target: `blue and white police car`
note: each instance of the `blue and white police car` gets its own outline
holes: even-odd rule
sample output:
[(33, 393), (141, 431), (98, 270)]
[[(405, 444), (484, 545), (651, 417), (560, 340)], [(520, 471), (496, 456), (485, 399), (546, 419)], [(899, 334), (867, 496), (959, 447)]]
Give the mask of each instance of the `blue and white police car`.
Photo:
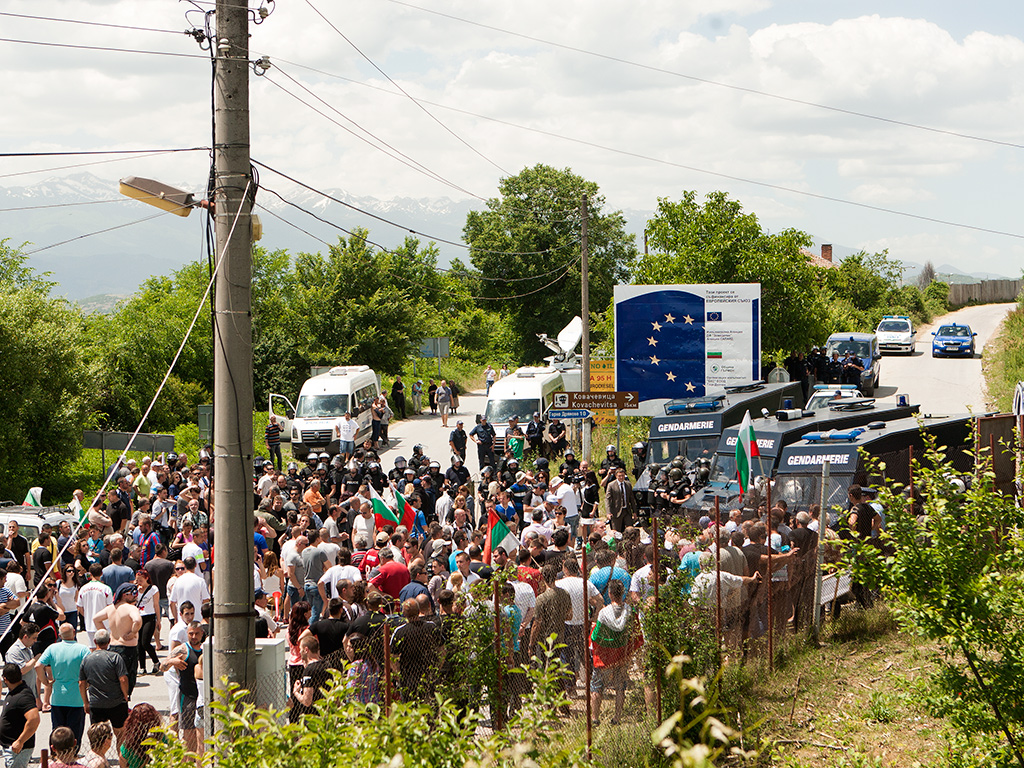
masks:
[(941, 325), (938, 330), (933, 331), (932, 352), (932, 357), (945, 356), (963, 356), (973, 358), (975, 353), (975, 338), (977, 334), (971, 330), (970, 326), (965, 324), (950, 323)]

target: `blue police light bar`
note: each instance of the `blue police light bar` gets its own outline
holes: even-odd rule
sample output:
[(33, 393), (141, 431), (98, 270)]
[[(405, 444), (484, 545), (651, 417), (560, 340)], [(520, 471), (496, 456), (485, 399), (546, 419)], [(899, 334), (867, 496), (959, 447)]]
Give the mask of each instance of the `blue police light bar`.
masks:
[(710, 398), (694, 398), (674, 400), (665, 405), (665, 411), (667, 415), (682, 413), (715, 411), (721, 409), (726, 396), (723, 395)]
[(831, 384), (817, 384), (812, 386), (815, 391), (840, 389), (843, 390), (854, 390), (858, 388), (858, 385), (854, 384), (843, 384), (839, 385)]
[(803, 436), (804, 441), (815, 443), (824, 442), (853, 442), (865, 431), (862, 427), (844, 432), (838, 432), (834, 430), (830, 430), (826, 432), (817, 432), (809, 433)]

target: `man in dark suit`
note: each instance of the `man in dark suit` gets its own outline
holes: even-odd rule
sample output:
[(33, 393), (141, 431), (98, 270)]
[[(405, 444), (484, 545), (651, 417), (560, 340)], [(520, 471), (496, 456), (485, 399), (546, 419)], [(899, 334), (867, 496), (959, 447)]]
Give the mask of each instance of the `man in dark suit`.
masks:
[(606, 491), (606, 509), (613, 530), (622, 532), (628, 525), (632, 525), (637, 513), (637, 504), (633, 493), (632, 486), (627, 479), (626, 470), (622, 467), (617, 467), (615, 474), (615, 479), (607, 484)]

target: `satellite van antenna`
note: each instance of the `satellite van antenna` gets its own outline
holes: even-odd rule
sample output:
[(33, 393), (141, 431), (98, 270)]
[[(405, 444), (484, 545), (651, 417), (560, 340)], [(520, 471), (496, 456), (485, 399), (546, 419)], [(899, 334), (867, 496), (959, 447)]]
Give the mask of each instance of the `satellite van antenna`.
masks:
[(572, 365), (577, 362), (577, 356), (574, 351), (582, 338), (583, 329), (581, 317), (577, 315), (558, 333), (555, 339), (550, 338), (547, 334), (537, 334), (539, 341), (555, 353), (551, 358), (545, 358), (557, 367), (562, 367), (567, 364)]

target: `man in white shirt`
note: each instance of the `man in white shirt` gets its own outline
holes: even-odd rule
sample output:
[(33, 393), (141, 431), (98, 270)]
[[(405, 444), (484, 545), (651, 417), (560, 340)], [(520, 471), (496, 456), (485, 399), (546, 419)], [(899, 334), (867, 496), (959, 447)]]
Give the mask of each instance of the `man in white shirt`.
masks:
[[(466, 590), (478, 581), (481, 581), (481, 577), (471, 571), (470, 566), (471, 560), (468, 552), (459, 552), (456, 556), (456, 562), (458, 570), (463, 577), (463, 590)], [(450, 576), (446, 585), (446, 589), (453, 589), (451, 578)]]
[(210, 602), (210, 592), (204, 579), (196, 574), (197, 562), (194, 557), (184, 557), (185, 572), (179, 575), (170, 593), (169, 600), (175, 611), (180, 604), (188, 601), (200, 611), (201, 606)]
[(332, 566), (336, 563), (341, 547), (330, 539), (328, 527), (320, 528), (320, 541), (316, 547), (323, 552), (326, 557), (326, 562)]
[(335, 435), (339, 442), (339, 454), (343, 457), (343, 461), (346, 461), (353, 456), (355, 448), (354, 442), (358, 429), (358, 425), (357, 421), (353, 419), (350, 412), (346, 412), (343, 416), (336, 420), (334, 428)]
[(208, 584), (210, 579), (209, 570), (209, 566), (205, 554), (205, 550), (200, 546), (206, 541), (207, 533), (205, 528), (199, 527), (194, 530), (193, 535), (193, 541), (185, 544), (182, 550), (182, 560), (193, 558), (197, 565), (197, 571)]
[(278, 630), (278, 625), (273, 616), (273, 612), (269, 610), (267, 593), (261, 588), (256, 588), (254, 594), (254, 606), (258, 617), (264, 619), (268, 629), (269, 637), (275, 637)]
[(89, 567), (90, 581), (79, 590), (77, 602), (77, 607), (83, 616), (90, 649), (95, 647), (94, 636), (97, 629), (94, 622), (94, 616), (101, 610), (113, 604), (113, 591), (102, 581), (103, 567), (98, 563), (94, 563)]
[(337, 559), (337, 564), (329, 568), (319, 580), (318, 587), (325, 604), (331, 599), (340, 596), (338, 588), (339, 581), (347, 579), (353, 582), (362, 580), (362, 576), (358, 568), (351, 564), (352, 552), (346, 548), (339, 552)]

